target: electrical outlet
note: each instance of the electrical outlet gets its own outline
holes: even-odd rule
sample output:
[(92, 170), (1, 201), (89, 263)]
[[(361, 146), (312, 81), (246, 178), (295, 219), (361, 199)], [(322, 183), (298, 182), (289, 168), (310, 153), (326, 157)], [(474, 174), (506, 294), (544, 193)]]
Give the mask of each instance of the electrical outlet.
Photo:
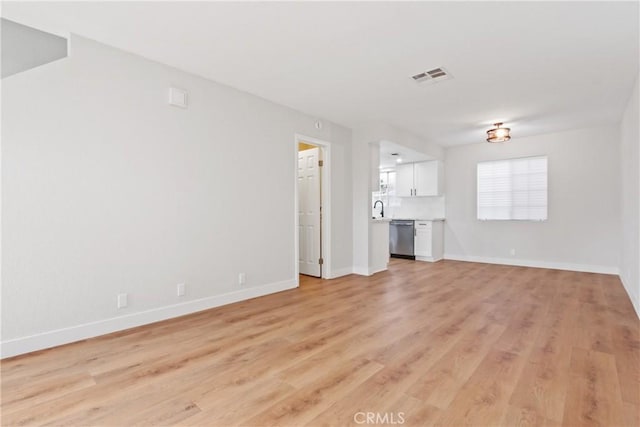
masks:
[(242, 285), (246, 284), (246, 273), (240, 273), (238, 277), (238, 282), (241, 286)]
[(509, 252), (511, 256), (515, 256), (516, 255), (516, 251), (515, 248), (511, 248)]
[(185, 283), (181, 283), (177, 285), (177, 296), (184, 296), (185, 294)]
[(124, 293), (117, 295), (117, 308), (119, 308), (119, 309), (127, 307), (128, 303), (128, 294)]

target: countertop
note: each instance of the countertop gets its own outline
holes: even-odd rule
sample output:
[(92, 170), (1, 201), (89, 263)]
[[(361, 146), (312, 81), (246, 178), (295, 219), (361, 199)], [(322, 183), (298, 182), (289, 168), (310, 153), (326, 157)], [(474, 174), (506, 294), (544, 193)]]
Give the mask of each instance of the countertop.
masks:
[(422, 221), (443, 221), (446, 219), (444, 218), (391, 218), (394, 220), (403, 220)]
[(392, 221), (393, 220), (403, 220), (422, 221), (445, 221), (445, 218), (427, 218), (429, 219), (421, 218), (389, 218), (385, 217), (383, 218), (372, 218), (370, 221), (373, 223), (388, 223)]
[(373, 223), (390, 223), (392, 219), (384, 217), (385, 218), (372, 218), (370, 221)]

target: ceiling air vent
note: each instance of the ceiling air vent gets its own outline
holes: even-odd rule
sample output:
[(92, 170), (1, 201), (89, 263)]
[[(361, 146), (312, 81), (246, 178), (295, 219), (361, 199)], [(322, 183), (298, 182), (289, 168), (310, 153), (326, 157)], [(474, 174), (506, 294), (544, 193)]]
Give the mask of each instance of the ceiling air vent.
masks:
[(420, 83), (427, 81), (434, 82), (451, 79), (452, 77), (450, 73), (443, 68), (439, 67), (428, 71), (417, 74), (411, 77), (417, 82)]

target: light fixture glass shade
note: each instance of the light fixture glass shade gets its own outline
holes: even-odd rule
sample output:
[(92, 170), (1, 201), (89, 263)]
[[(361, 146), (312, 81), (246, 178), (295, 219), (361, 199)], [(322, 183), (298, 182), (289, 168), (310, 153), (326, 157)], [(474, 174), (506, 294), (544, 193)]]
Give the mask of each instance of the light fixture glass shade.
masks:
[(487, 142), (493, 143), (494, 142), (505, 142), (511, 140), (510, 133), (510, 128), (501, 127), (503, 123), (494, 123), (495, 128), (491, 129), (487, 131)]

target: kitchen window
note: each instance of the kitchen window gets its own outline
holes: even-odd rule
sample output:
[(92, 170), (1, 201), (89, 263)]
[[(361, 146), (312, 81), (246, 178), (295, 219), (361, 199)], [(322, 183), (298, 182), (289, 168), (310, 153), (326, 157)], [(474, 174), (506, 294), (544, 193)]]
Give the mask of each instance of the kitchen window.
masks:
[(477, 166), (477, 219), (482, 220), (520, 220), (541, 221), (547, 219), (547, 156), (542, 156), (503, 160), (479, 162)]

